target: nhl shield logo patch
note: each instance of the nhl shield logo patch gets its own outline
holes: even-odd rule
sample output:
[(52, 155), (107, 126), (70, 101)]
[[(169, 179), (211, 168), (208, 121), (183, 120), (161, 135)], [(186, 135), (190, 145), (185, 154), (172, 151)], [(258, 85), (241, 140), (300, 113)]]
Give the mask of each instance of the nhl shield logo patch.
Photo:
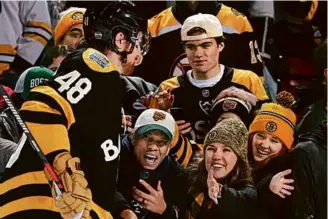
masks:
[(202, 96), (206, 98), (209, 97), (210, 93), (208, 89), (204, 89), (203, 91), (202, 89)]
[(222, 109), (225, 111), (227, 111), (235, 109), (237, 106), (237, 102), (232, 100), (225, 100), (222, 105)]
[(166, 116), (163, 112), (155, 111), (153, 115), (153, 117), (154, 121), (165, 120), (166, 118)]
[(277, 124), (275, 122), (271, 121), (270, 121), (266, 124), (266, 128), (268, 132), (273, 132), (277, 130)]

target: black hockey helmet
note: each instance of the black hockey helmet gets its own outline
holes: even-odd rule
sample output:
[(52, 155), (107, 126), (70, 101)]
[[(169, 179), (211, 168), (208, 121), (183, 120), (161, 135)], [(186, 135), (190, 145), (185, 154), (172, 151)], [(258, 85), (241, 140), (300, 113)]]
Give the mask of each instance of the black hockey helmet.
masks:
[(111, 50), (119, 54), (121, 54), (115, 44), (115, 37), (118, 32), (123, 32), (127, 38), (127, 39), (132, 45), (131, 50), (127, 52), (128, 54), (133, 52), (134, 47), (136, 42), (138, 38), (138, 33), (140, 30), (143, 34), (143, 38), (140, 44), (142, 53), (144, 55), (148, 52), (150, 44), (150, 36), (147, 30), (147, 20), (143, 19), (136, 14), (136, 9), (135, 5), (130, 1), (112, 1), (104, 8), (99, 8), (87, 9), (84, 16), (83, 27), (86, 40), (88, 44), (93, 47), (106, 47)]

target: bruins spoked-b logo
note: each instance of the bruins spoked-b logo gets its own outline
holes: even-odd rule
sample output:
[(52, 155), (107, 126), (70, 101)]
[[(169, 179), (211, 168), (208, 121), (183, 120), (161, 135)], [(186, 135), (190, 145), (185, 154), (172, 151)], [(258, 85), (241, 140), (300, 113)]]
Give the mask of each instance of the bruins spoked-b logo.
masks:
[(166, 116), (163, 112), (157, 111), (155, 111), (153, 117), (154, 121), (165, 120)]
[(72, 15), (72, 19), (75, 20), (83, 20), (83, 13), (81, 12), (76, 12)]
[(232, 100), (226, 100), (223, 102), (222, 109), (225, 111), (227, 111), (235, 109), (237, 105), (237, 102)]
[(268, 132), (273, 132), (277, 130), (277, 124), (275, 122), (271, 121), (270, 121), (266, 124), (266, 128)]

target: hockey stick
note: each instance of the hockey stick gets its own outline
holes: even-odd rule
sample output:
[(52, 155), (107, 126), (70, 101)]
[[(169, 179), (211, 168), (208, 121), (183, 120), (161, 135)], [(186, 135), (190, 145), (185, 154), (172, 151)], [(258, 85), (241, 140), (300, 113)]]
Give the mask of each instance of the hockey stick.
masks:
[[(16, 120), (22, 129), (33, 149), (36, 151), (44, 166), (50, 175), (54, 183), (55, 191), (56, 189), (57, 198), (63, 193), (61, 192), (65, 192), (64, 187), (61, 181), (51, 165), (44, 154), (41, 150), (28, 128), (22, 119), (19, 113), (15, 107), (12, 103), (9, 97), (1, 84), (0, 85), (0, 93), (5, 101), (10, 110), (13, 114)], [(79, 213), (72, 218), (74, 219), (80, 219), (82, 215), (83, 212)], [(51, 184), (51, 182), (48, 183)]]

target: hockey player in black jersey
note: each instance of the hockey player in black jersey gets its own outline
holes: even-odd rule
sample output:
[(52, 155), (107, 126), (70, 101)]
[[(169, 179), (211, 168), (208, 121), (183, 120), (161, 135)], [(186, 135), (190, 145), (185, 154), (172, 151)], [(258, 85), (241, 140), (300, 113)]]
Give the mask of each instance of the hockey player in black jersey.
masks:
[(81, 49), (67, 56), (58, 69), (54, 81), (31, 90), (29, 98), (21, 107), (20, 112), (27, 125), (42, 151), (53, 166), (63, 183), (66, 191), (55, 202), (41, 161), (28, 143), (20, 146), (10, 160), (0, 185), (0, 218), (57, 218), (61, 216), (65, 218), (71, 217), (77, 213), (83, 212), (83, 218), (112, 218), (110, 211), (113, 207), (119, 155), (120, 151), (119, 134), (121, 123), (121, 108), (124, 91), (124, 87), (120, 74), (126, 68), (131, 68), (142, 61), (142, 57), (147, 49), (147, 25), (141, 18), (136, 15), (134, 4), (128, 1), (112, 1), (103, 9), (87, 9), (84, 18), (84, 31), (86, 40), (90, 48)]

